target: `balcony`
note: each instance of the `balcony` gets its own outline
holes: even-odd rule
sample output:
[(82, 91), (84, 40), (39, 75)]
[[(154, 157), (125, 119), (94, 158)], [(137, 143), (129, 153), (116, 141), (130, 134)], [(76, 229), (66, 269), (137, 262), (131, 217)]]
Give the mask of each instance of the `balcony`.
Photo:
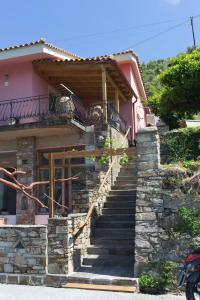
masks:
[[(0, 101), (0, 126), (13, 128), (17, 127), (21, 127), (24, 125), (39, 123), (45, 123), (50, 124), (50, 122), (57, 123), (66, 123), (72, 119), (84, 126), (88, 126), (103, 122), (103, 107), (102, 103), (88, 105), (84, 105), (78, 97), (74, 95), (57, 95), (55, 94), (50, 96), (44, 95), (15, 99), (4, 101)], [(108, 123), (124, 134), (126, 130), (126, 122), (115, 109), (111, 101), (108, 101), (107, 107)]]

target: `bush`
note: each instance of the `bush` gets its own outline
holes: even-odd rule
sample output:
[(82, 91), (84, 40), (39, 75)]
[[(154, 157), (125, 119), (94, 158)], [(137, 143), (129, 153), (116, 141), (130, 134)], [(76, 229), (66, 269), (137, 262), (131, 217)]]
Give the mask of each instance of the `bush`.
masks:
[(197, 161), (191, 160), (187, 160), (183, 161), (183, 162), (182, 164), (184, 168), (189, 169), (192, 171), (197, 171), (199, 169), (200, 165), (199, 156), (197, 157)]
[(190, 234), (191, 236), (195, 236), (200, 234), (200, 222), (199, 215), (200, 213), (198, 209), (194, 208), (189, 208), (183, 207), (179, 209), (178, 213), (180, 220), (179, 226), (178, 226), (177, 230), (181, 232), (185, 232)]
[(161, 147), (162, 151), (166, 157), (164, 163), (172, 163), (180, 161), (195, 160), (197, 160), (200, 155), (200, 127), (195, 127), (191, 128), (186, 128), (177, 130), (173, 130), (166, 133), (161, 142)]
[(174, 283), (175, 271), (177, 267), (177, 263), (172, 261), (162, 261), (160, 267), (161, 271), (161, 275), (164, 280), (166, 287), (170, 287), (169, 288), (173, 287)]
[(163, 278), (158, 277), (158, 275), (154, 275), (149, 273), (142, 273), (139, 278), (139, 283), (140, 291), (143, 293), (155, 294), (159, 294), (163, 292), (164, 291), (165, 283), (163, 279)]

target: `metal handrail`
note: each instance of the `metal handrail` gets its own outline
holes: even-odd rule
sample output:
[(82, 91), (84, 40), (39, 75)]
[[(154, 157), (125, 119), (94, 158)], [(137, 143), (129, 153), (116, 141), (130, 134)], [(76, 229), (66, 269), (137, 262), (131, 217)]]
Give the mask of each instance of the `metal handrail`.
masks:
[(127, 122), (125, 120), (119, 113), (115, 108), (113, 104), (108, 102), (108, 120), (111, 125), (115, 128), (119, 130), (123, 133), (125, 134), (126, 132), (127, 126)]
[[(51, 95), (41, 95), (0, 101), (0, 119), (1, 125), (14, 125), (24, 123), (40, 122), (44, 120), (53, 118), (58, 117), (61, 119), (73, 119), (85, 126), (90, 126), (102, 122), (103, 113), (101, 111), (98, 119), (94, 118), (91, 112), (92, 106), (84, 106), (84, 104), (75, 94), (71, 94), (66, 91), (61, 92), (63, 93), (54, 93)], [(116, 129), (125, 134), (127, 126), (126, 122), (120, 114), (116, 110), (110, 100), (107, 107), (108, 111), (108, 123)], [(102, 103), (97, 104), (93, 104), (93, 108), (95, 106), (101, 107)]]
[[(97, 204), (98, 203), (94, 202), (93, 203), (89, 209), (89, 210), (85, 219), (81, 225), (73, 231), (72, 235), (75, 236), (77, 235), (80, 230), (86, 226), (93, 212), (93, 211)], [(98, 195), (100, 195), (103, 187), (104, 187), (105, 182), (107, 181), (108, 177), (109, 176), (113, 166), (116, 163), (117, 157), (116, 155), (115, 157), (110, 165), (108, 170), (105, 175), (103, 180), (97, 192), (97, 195), (95, 193), (95, 200), (97, 196)], [(130, 127), (129, 127), (124, 137), (121, 147), (123, 147), (125, 143), (130, 131)]]
[[(5, 123), (6, 122), (14, 125), (18, 123), (24, 119), (32, 119), (28, 121), (40, 121), (50, 117), (56, 116), (68, 118), (73, 118), (85, 125), (90, 125), (91, 123), (90, 117), (87, 110), (84, 106), (80, 99), (76, 98), (69, 97), (63, 96), (59, 94), (54, 94), (53, 96), (43, 95), (6, 100), (0, 101), (0, 121)], [(33, 117), (36, 120), (32, 120)]]

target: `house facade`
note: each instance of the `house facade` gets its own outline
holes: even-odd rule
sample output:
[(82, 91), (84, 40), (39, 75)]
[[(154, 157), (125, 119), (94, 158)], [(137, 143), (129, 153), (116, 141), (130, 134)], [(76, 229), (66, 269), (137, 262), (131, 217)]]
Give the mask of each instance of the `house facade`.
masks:
[[(54, 152), (72, 150), (81, 150), (96, 149), (102, 142), (105, 132), (111, 131), (116, 140), (122, 139), (130, 126), (131, 130), (126, 141), (131, 145), (134, 141), (137, 130), (146, 126), (146, 111), (142, 103), (147, 99), (139, 68), (138, 59), (132, 50), (106, 56), (91, 58), (83, 58), (54, 46), (42, 39), (36, 42), (0, 49), (0, 166), (10, 171), (14, 168), (26, 171), (27, 175), (20, 179), (22, 183), (29, 184), (35, 181), (49, 180), (49, 162), (45, 155)], [(87, 179), (83, 171), (85, 167), (89, 168), (89, 178), (94, 167), (89, 159), (82, 158), (64, 159), (55, 160), (55, 179), (64, 179), (79, 174), (80, 180), (75, 182), (57, 182), (55, 190), (55, 199), (58, 204), (56, 208), (58, 214), (64, 214), (66, 206), (69, 212), (73, 212), (75, 206), (72, 198), (73, 192), (87, 189), (91, 178)], [(43, 224), (47, 222), (48, 210), (36, 207), (34, 203), (8, 187), (0, 184), (0, 214), (6, 217), (8, 224)], [(33, 191), (36, 196), (48, 206), (49, 198), (49, 185), (44, 185)]]

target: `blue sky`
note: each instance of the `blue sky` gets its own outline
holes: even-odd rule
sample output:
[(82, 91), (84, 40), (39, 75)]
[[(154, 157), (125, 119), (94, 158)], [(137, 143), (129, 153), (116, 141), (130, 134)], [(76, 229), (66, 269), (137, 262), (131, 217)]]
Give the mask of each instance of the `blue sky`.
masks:
[(180, 52), (186, 50), (188, 46), (192, 45), (192, 36), (189, 16), (197, 16), (194, 20), (197, 44), (200, 45), (200, 0), (70, 0), (9, 0), (5, 1), (1, 1), (1, 11), (0, 26), (1, 30), (0, 47), (5, 47), (21, 43), (37, 40), (41, 37), (45, 37), (48, 41), (58, 46), (82, 56), (93, 56), (107, 54), (120, 51), (131, 48), (139, 55), (140, 61), (147, 61), (176, 55)]

